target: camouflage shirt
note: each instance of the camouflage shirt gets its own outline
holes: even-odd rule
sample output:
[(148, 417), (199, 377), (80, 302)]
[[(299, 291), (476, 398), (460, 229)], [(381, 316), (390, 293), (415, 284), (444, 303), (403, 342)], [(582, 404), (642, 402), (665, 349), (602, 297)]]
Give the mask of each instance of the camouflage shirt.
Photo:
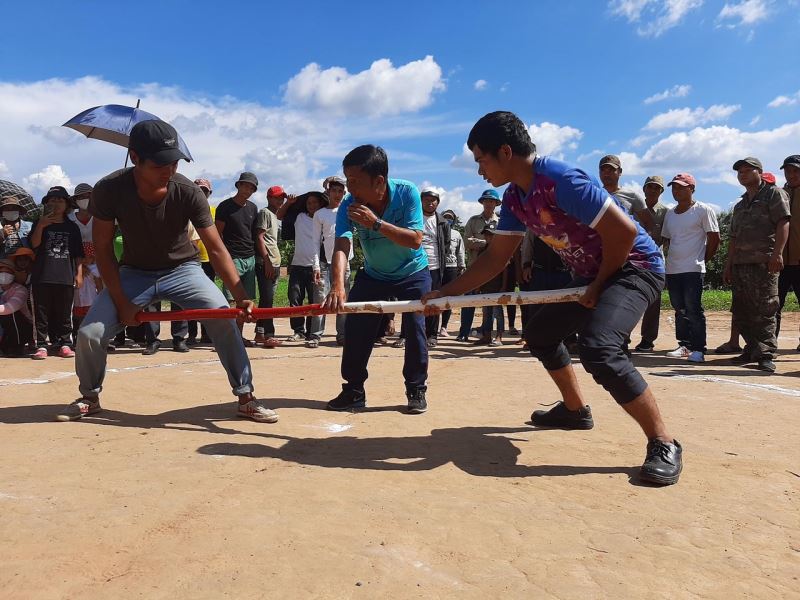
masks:
[(735, 243), (732, 264), (744, 264), (767, 263), (774, 249), (776, 226), (782, 221), (789, 219), (790, 213), (788, 197), (785, 191), (772, 185), (763, 184), (753, 199), (749, 200), (746, 192), (734, 207), (730, 225), (730, 237)]

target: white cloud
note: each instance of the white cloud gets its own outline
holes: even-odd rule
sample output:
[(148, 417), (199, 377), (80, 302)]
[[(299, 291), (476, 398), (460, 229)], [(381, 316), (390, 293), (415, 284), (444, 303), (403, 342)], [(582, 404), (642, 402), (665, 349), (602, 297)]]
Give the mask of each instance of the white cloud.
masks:
[(656, 134), (642, 134), (630, 140), (629, 144), (636, 148), (643, 146), (643, 145), (656, 137)]
[(668, 99), (686, 97), (691, 92), (691, 86), (687, 84), (683, 84), (679, 85), (675, 85), (661, 92), (648, 97), (644, 100), (644, 104), (650, 104)]
[(39, 172), (33, 173), (23, 178), (22, 185), (36, 200), (42, 197), (47, 190), (54, 186), (64, 186), (70, 194), (73, 190), (73, 184), (69, 177), (61, 166), (52, 164), (47, 166)]
[(437, 208), (439, 212), (446, 210), (453, 210), (459, 217), (462, 223), (466, 223), (467, 219), (472, 216), (480, 213), (482, 209), (481, 205), (477, 201), (482, 191), (488, 187), (488, 184), (477, 184), (464, 186), (460, 186), (450, 189), (434, 185), (428, 181), (424, 181), (420, 186), (420, 189), (430, 188), (436, 191), (440, 197), (440, 202)]
[(289, 106), (316, 109), (339, 115), (359, 115), (376, 116), (415, 112), (431, 104), (435, 92), (443, 91), (445, 87), (441, 68), (430, 55), (421, 60), (413, 61), (396, 68), (389, 59), (381, 59), (373, 62), (369, 69), (353, 74), (340, 67), (332, 67), (324, 70), (316, 63), (309, 64), (287, 82), (285, 88), (284, 99)]
[(766, 0), (744, 0), (736, 4), (725, 4), (717, 17), (718, 22), (728, 21), (725, 25), (731, 28), (743, 26), (751, 26), (767, 19), (770, 15), (769, 4)]
[[(559, 158), (563, 158), (565, 151), (571, 151), (577, 149), (579, 140), (584, 136), (582, 131), (570, 126), (561, 126), (546, 121), (538, 125), (534, 123), (529, 126), (529, 133), (537, 148), (537, 155), (549, 155)], [(450, 160), (450, 165), (461, 170), (475, 172), (477, 168), (473, 155), (469, 148), (464, 143), (461, 154), (452, 156)]]
[(454, 155), (450, 160), (450, 165), (458, 169), (473, 172), (477, 171), (477, 164), (472, 153), (465, 142), (462, 149), (462, 153), (458, 155)]
[(756, 115), (749, 123), (750, 126), (754, 126), (760, 122), (761, 120), (761, 115)]
[(556, 124), (548, 122), (542, 122), (541, 125), (533, 124), (529, 125), (529, 132), (533, 141), (537, 147), (537, 153), (541, 155), (552, 155), (558, 158), (563, 158), (564, 151), (569, 150), (575, 150), (578, 146), (578, 142), (583, 136), (583, 131), (570, 126), (560, 126)]
[(712, 105), (707, 109), (700, 107), (693, 109), (687, 108), (673, 109), (655, 116), (645, 125), (644, 130), (658, 130), (682, 128), (688, 128), (713, 122), (724, 121), (732, 114), (740, 109), (741, 105)]
[(349, 118), (319, 110), (305, 111), (284, 106), (270, 106), (229, 97), (209, 98), (195, 92), (149, 84), (126, 88), (96, 77), (85, 77), (77, 80), (55, 79), (25, 83), (0, 82), (0, 165), (0, 176), (21, 183), (25, 175), (37, 193), (47, 188), (44, 165), (58, 165), (72, 182), (94, 182), (123, 165), (126, 153), (124, 148), (96, 140), (88, 140), (82, 135), (60, 125), (71, 117), (92, 106), (109, 103), (132, 105), (140, 97), (142, 107), (174, 125), (189, 146), (196, 161), (179, 165), (180, 172), (191, 178), (202, 176), (210, 178), (215, 186), (214, 201), (222, 200), (233, 191), (233, 183), (241, 170), (254, 170), (261, 180), (262, 186), (279, 184), (296, 193), (319, 187), (325, 176), (341, 170), (341, 159), (353, 146), (369, 141), (386, 146), (396, 139), (423, 138), (442, 134), (463, 133), (473, 123), (455, 122), (447, 116), (408, 114), (370, 119)]
[(488, 83), (485, 79), (480, 79), (474, 82), (474, 89), (477, 91), (484, 91), (487, 87)]
[[(678, 172), (690, 172), (700, 181), (707, 183), (720, 183), (734, 186), (729, 199), (734, 200), (740, 187), (732, 168), (733, 163), (744, 156), (756, 156), (763, 162), (766, 171), (776, 172), (785, 157), (796, 152), (796, 141), (800, 135), (800, 120), (772, 129), (749, 132), (726, 126), (698, 127), (686, 132), (676, 132), (656, 142), (642, 154), (624, 153), (619, 154), (627, 175), (640, 175), (661, 174), (667, 178)], [(721, 199), (708, 198), (703, 201), (712, 200), (727, 206)]]
[(637, 23), (637, 34), (644, 37), (658, 37), (670, 29), (680, 24), (688, 13), (701, 7), (704, 0), (611, 0), (609, 6), (612, 15), (624, 18), (630, 23)]
[(793, 94), (788, 95), (779, 95), (768, 104), (768, 107), (772, 108), (776, 108), (784, 106), (790, 106), (798, 104), (800, 101), (800, 91)]

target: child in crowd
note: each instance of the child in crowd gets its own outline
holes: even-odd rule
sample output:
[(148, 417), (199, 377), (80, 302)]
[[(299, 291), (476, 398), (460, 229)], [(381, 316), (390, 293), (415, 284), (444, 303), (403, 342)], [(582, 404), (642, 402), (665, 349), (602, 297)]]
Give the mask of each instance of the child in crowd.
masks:
[(22, 217), (26, 214), (26, 210), (15, 197), (7, 197), (0, 200), (0, 258), (6, 258), (11, 256), (17, 249), (28, 245), (27, 237), (31, 229), (30, 223), (22, 221)]
[(72, 315), (73, 319), (73, 343), (77, 342), (77, 332), (85, 316), (88, 312), (92, 304), (102, 290), (103, 284), (95, 260), (94, 245), (83, 241), (84, 255), (84, 262), (79, 265), (77, 270), (76, 285)]
[(28, 307), (28, 290), (24, 283), (17, 282), (18, 276), (14, 261), (10, 258), (0, 260), (0, 352), (3, 356), (12, 357), (24, 356), (25, 346), (32, 340), (33, 334), (32, 316)]
[(70, 346), (72, 329), (71, 314), (74, 292), (77, 285), (77, 269), (84, 255), (81, 234), (77, 225), (67, 218), (71, 199), (66, 189), (60, 186), (53, 186), (41, 201), (44, 208), (43, 216), (38, 220), (30, 237), (31, 245), (36, 253), (32, 279), (36, 326), (36, 341), (37, 349), (32, 358), (36, 360), (46, 359), (48, 355), (47, 343), (49, 338), (52, 350), (58, 357), (71, 358), (75, 354)]

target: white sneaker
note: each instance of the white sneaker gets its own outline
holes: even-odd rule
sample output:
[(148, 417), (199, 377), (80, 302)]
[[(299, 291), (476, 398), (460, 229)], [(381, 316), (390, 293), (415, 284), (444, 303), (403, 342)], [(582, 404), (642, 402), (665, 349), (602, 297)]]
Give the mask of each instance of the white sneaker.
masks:
[(704, 363), (704, 354), (699, 351), (692, 351), (687, 358), (688, 362), (699, 363)]
[(680, 358), (688, 358), (690, 354), (689, 349), (683, 346), (679, 346), (675, 350), (667, 352), (666, 355), (667, 357)]
[(437, 336), (445, 338), (450, 337), (448, 332), (447, 331), (444, 327), (441, 327)]
[(278, 421), (278, 414), (273, 410), (267, 408), (261, 404), (259, 400), (253, 399), (245, 404), (238, 403), (237, 416), (244, 418), (248, 418), (258, 422), (273, 423)]

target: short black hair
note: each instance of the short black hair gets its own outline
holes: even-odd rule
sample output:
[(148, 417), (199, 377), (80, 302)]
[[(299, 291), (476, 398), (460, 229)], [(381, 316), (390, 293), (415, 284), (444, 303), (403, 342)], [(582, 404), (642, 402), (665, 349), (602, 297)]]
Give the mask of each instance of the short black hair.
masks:
[(467, 145), (471, 151), (477, 145), (482, 152), (496, 156), (501, 146), (505, 144), (509, 145), (514, 155), (526, 157), (536, 153), (536, 147), (530, 137), (527, 127), (515, 114), (507, 111), (495, 111), (484, 116), (474, 125), (468, 136)]
[(342, 163), (343, 168), (352, 167), (359, 167), (372, 178), (379, 176), (388, 177), (388, 159), (386, 153), (380, 146), (368, 145), (362, 145), (350, 151), (344, 158)]

